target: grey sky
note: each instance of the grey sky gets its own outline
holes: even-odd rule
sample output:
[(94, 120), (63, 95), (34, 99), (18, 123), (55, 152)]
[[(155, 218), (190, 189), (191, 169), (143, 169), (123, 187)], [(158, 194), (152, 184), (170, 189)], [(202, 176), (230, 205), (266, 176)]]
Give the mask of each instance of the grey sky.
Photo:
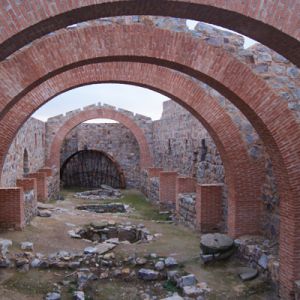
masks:
[[(33, 116), (38, 119), (45, 121), (50, 117), (92, 104), (99, 103), (97, 102), (105, 103), (137, 113), (143, 114), (148, 116), (155, 120), (160, 118), (162, 111), (162, 102), (168, 99), (160, 94), (144, 88), (129, 85), (115, 84), (93, 84), (74, 89), (57, 96), (39, 109)], [(244, 48), (248, 48), (256, 42), (248, 37), (244, 37), (245, 41)], [(197, 21), (188, 20), (187, 24), (190, 29), (193, 29), (197, 23)], [(229, 31), (229, 30), (216, 26), (218, 28)]]

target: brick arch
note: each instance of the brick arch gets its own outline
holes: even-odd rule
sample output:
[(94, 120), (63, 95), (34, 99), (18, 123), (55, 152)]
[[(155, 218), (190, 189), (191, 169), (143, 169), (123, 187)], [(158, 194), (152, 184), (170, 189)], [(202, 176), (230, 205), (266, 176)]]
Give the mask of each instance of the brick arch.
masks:
[[(186, 76), (170, 69), (149, 64), (118, 62), (86, 65), (67, 71), (50, 79), (25, 96), (17, 111), (31, 112), (32, 108), (29, 104), (34, 102), (38, 107), (60, 93), (75, 87), (91, 83), (112, 82), (134, 84), (152, 89), (169, 97), (185, 107), (200, 120), (214, 140), (220, 153), (224, 165), (229, 191), (229, 206), (230, 216), (228, 226), (230, 234), (234, 236), (258, 232), (260, 223), (256, 221), (261, 212), (261, 203), (259, 199), (263, 180), (263, 169), (262, 162), (253, 161), (248, 156), (245, 144), (241, 138), (239, 130), (221, 106), (196, 83)], [(49, 157), (58, 157), (55, 153), (59, 153), (59, 144)], [(170, 88), (170, 82), (176, 82), (176, 88)], [(243, 170), (243, 177), (239, 170)], [(11, 115), (10, 120), (15, 118)]]
[[(281, 259), (283, 266), (281, 272), (283, 286), (293, 291), (293, 280), (297, 278), (300, 268), (300, 259), (298, 259), (297, 229), (300, 222), (300, 209), (298, 205), (298, 200), (300, 193), (299, 177), (300, 163), (299, 146), (300, 140), (299, 125), (295, 120), (285, 101), (275, 94), (265, 82), (245, 65), (229, 54), (220, 49), (215, 48), (186, 34), (170, 32), (166, 30), (155, 29), (140, 25), (116, 26), (105, 26), (99, 25), (79, 29), (69, 32), (64, 30), (41, 40), (17, 53), (11, 59), (1, 63), (0, 68), (3, 77), (1, 83), (2, 98), (1, 98), (2, 118), (20, 99), (37, 85), (59, 73), (78, 66), (99, 61), (111, 61), (115, 60), (147, 62), (154, 64), (158, 64), (184, 72), (205, 82), (217, 90), (237, 106), (251, 122), (266, 146), (273, 163), (281, 197), (281, 226), (282, 230), (281, 241), (288, 246), (282, 249)], [(2, 143), (7, 142), (6, 131)], [(86, 47), (87, 41), (92, 46)], [(172, 89), (176, 88), (174, 81)]]
[(153, 161), (152, 157), (147, 140), (142, 130), (132, 119), (118, 111), (106, 108), (99, 108), (95, 109), (82, 111), (76, 114), (62, 124), (57, 131), (52, 142), (50, 146), (50, 152), (49, 157), (46, 164), (50, 167), (55, 168), (53, 167), (59, 168), (60, 162), (60, 152), (62, 144), (67, 134), (75, 127), (84, 122), (88, 120), (102, 118), (109, 119), (117, 121), (129, 129), (132, 133), (136, 139), (138, 143), (140, 152), (140, 163), (141, 169), (146, 168), (153, 166)]
[(59, 1), (44, 1), (42, 5), (33, 0), (16, 3), (4, 1), (0, 7), (1, 14), (0, 40), (1, 46), (0, 57), (1, 61), (10, 54), (34, 40), (63, 27), (84, 21), (105, 17), (123, 15), (146, 15), (171, 16), (199, 20), (228, 28), (253, 38), (280, 53), (296, 64), (300, 65), (299, 26), (300, 4), (296, 1), (278, 1), (249, 0), (245, 1), (227, 0), (222, 1), (210, 0), (178, 0), (174, 1), (158, 0), (132, 0), (128, 1), (118, 0), (76, 1), (63, 2)]

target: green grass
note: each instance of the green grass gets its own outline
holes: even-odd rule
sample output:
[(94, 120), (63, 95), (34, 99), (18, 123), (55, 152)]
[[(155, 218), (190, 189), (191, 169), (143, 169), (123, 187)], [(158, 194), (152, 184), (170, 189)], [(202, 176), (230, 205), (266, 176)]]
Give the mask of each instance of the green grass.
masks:
[(168, 220), (168, 216), (159, 214), (159, 208), (146, 199), (144, 195), (139, 192), (135, 191), (124, 191), (124, 196), (121, 200), (120, 202), (121, 202), (128, 205), (136, 210), (140, 216), (142, 218), (146, 220), (153, 220), (164, 221)]
[[(139, 218), (147, 220), (164, 221), (168, 221), (168, 216), (159, 214), (159, 208), (148, 200), (141, 192), (134, 190), (123, 190), (122, 192), (124, 196), (122, 198), (115, 200), (108, 199), (106, 200), (101, 200), (101, 203), (104, 203), (120, 202), (128, 205), (135, 210), (133, 214), (130, 215), (131, 218)], [(72, 197), (74, 193), (84, 191), (88, 189), (77, 188), (75, 187), (73, 188), (61, 190), (61, 194), (66, 198)], [(97, 199), (96, 201), (88, 201), (91, 202), (100, 203)]]

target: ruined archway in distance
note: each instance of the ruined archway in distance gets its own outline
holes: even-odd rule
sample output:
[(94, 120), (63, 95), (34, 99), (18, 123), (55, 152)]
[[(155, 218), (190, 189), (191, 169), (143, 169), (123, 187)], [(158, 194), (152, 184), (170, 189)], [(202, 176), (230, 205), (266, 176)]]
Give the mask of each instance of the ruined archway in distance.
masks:
[(57, 131), (51, 143), (50, 148), (50, 153), (46, 163), (49, 167), (54, 168), (59, 168), (60, 162), (60, 150), (64, 139), (67, 134), (75, 127), (84, 122), (88, 120), (95, 119), (102, 119), (100, 118), (110, 119), (119, 122), (130, 130), (134, 136), (139, 146), (140, 154), (140, 165), (141, 169), (147, 168), (153, 166), (153, 160), (151, 152), (149, 148), (147, 140), (143, 131), (134, 121), (134, 120), (119, 111), (103, 107), (90, 110), (84, 110), (74, 115), (61, 125)]
[(88, 149), (90, 150), (83, 150), (77, 151), (68, 157), (63, 163), (60, 169), (60, 177), (62, 182), (63, 180), (64, 187), (74, 187), (95, 188), (99, 188), (101, 184), (105, 184), (115, 188), (125, 189), (126, 186), (124, 174), (118, 162), (110, 155), (105, 152), (98, 150)]
[[(236, 0), (217, 1), (213, 0), (179, 0), (175, 1), (159, 0), (132, 0), (128, 1), (114, 0), (101, 0), (90, 2), (83, 2), (75, 1), (64, 3), (57, 1), (45, 1), (38, 5), (32, 0), (21, 2), (3, 2), (0, 7), (2, 14), (0, 30), (0, 41), (1, 45), (0, 60), (4, 59), (15, 51), (48, 33), (70, 25), (89, 20), (105, 17), (127, 15), (145, 15), (168, 16), (198, 20), (227, 28), (248, 36), (266, 45), (286, 57), (299, 66), (300, 62), (299, 24), (300, 8), (298, 1), (262, 1), (250, 0), (237, 2)], [(17, 22), (21, 17), (24, 22)], [(19, 15), (15, 19), (10, 16)]]
[[(213, 87), (239, 107), (255, 128), (266, 146), (274, 165), (275, 173), (279, 183), (279, 189), (282, 201), (281, 212), (287, 223), (281, 222), (283, 229), (290, 228), (288, 236), (281, 233), (281, 237), (290, 238), (289, 246), (282, 249), (281, 259), (293, 268), (300, 269), (300, 265), (296, 263), (289, 264), (287, 259), (295, 256), (295, 239), (297, 235), (297, 225), (299, 221), (296, 217), (300, 212), (297, 203), (300, 187), (298, 183), (300, 162), (297, 146), (300, 140), (299, 127), (285, 101), (275, 94), (263, 80), (252, 72), (248, 67), (221, 49), (217, 49), (181, 33), (172, 33), (154, 28), (147, 28), (140, 25), (118, 26), (95, 26), (88, 28), (82, 28), (62, 38), (63, 32), (59, 35), (55, 34), (44, 39), (25, 49), (15, 54), (15, 58), (20, 62), (17, 67), (13, 61), (6, 62), (5, 74), (26, 74), (22, 80), (18, 77), (17, 82), (22, 82), (22, 87), (14, 85), (14, 79), (10, 86), (20, 90), (13, 96), (14, 92), (10, 90), (10, 96), (13, 101), (7, 106), (7, 95), (2, 97), (3, 103), (7, 107), (3, 111), (2, 117), (19, 100), (35, 86), (58, 73), (77, 66), (97, 61), (114, 60), (149, 62), (166, 66), (184, 72), (205, 82)], [(93, 36), (93, 47), (84, 48), (84, 61), (78, 57), (80, 43), (85, 41), (85, 36)], [(292, 283), (291, 274), (298, 271), (292, 272), (284, 268), (285, 263), (283, 263), (282, 276), (287, 287), (292, 290)], [(48, 54), (55, 57), (58, 49), (63, 52), (64, 47), (68, 47), (67, 58), (59, 55), (49, 63)], [(33, 60), (39, 62), (36, 71), (32, 64)], [(32, 74), (27, 74), (28, 64), (30, 62)], [(72, 61), (72, 48), (77, 58)], [(101, 30), (101, 39), (97, 40), (99, 30)], [(104, 35), (110, 37), (105, 40)], [(290, 149), (297, 149), (291, 153)], [(188, 47), (192, 51), (186, 51)], [(294, 218), (288, 218), (291, 214)], [(115, 44), (112, 42), (113, 35)], [(49, 46), (52, 42), (54, 47)], [(288, 127), (289, 135), (286, 134)], [(38, 52), (34, 51), (38, 47)]]
[[(76, 86), (90, 83), (116, 81), (116, 82), (133, 84), (143, 86), (158, 91), (176, 101), (187, 108), (197, 118), (202, 122), (214, 140), (221, 155), (224, 164), (227, 182), (229, 186), (229, 209), (231, 213), (229, 228), (230, 233), (234, 236), (240, 235), (244, 233), (254, 232), (258, 232), (258, 225), (257, 218), (260, 213), (260, 187), (263, 180), (263, 167), (258, 161), (252, 161), (248, 155), (245, 144), (241, 138), (239, 130), (221, 106), (196, 83), (186, 76), (166, 68), (147, 64), (116, 62), (91, 65), (77, 68), (56, 76), (53, 80), (49, 80), (48, 84), (54, 88), (50, 89), (46, 88), (47, 83), (41, 85), (39, 89), (49, 91), (48, 99), (39, 98), (35, 99), (42, 104), (57, 94)], [(176, 89), (170, 90), (169, 82), (176, 81)], [(37, 90), (35, 93), (25, 96), (32, 101), (34, 95), (41, 95)], [(241, 217), (243, 209), (248, 218)], [(240, 168), (243, 168), (243, 176), (239, 173)], [(242, 205), (237, 205), (238, 200), (244, 203)], [(57, 157), (53, 152), (50, 157)], [(249, 212), (249, 206), (251, 206), (251, 216)]]

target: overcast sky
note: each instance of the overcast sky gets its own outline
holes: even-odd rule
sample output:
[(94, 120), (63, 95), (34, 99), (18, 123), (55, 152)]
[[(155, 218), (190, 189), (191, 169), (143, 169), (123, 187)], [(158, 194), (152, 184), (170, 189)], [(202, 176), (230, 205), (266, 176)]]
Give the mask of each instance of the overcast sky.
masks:
[[(166, 97), (160, 94), (144, 88), (129, 85), (117, 84), (94, 84), (73, 89), (54, 98), (34, 113), (33, 117), (45, 121), (50, 117), (92, 104), (99, 103), (97, 102), (105, 103), (137, 113), (143, 114), (148, 116), (155, 120), (160, 118), (162, 111), (162, 102), (168, 100)], [(246, 37), (245, 40), (244, 48), (248, 48), (256, 42)], [(190, 29), (193, 29), (198, 22), (189, 20), (187, 24)], [(227, 29), (215, 26), (226, 31)]]

